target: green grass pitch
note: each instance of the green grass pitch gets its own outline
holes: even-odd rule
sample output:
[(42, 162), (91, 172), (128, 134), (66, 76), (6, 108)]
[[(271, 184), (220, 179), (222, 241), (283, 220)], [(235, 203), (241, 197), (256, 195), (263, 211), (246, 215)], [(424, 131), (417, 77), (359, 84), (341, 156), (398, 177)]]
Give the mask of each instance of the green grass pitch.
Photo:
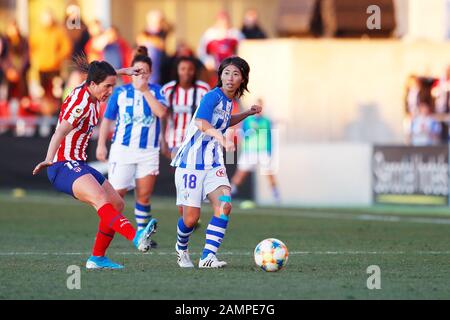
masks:
[[(140, 254), (123, 238), (116, 236), (108, 252), (110, 258), (126, 266), (122, 271), (86, 271), (83, 266), (90, 253), (98, 223), (96, 212), (90, 207), (61, 194), (51, 193), (33, 193), (13, 198), (11, 191), (1, 191), (0, 196), (0, 299), (169, 299), (186, 300), (209, 299), (225, 300), (238, 299), (286, 300), (309, 299), (450, 299), (450, 210), (445, 208), (437, 209), (421, 209), (394, 207), (383, 207), (351, 209), (299, 209), (261, 208), (243, 210), (235, 203), (228, 230), (218, 256), (228, 262), (228, 266), (222, 270), (179, 269), (174, 251), (177, 214), (174, 199), (154, 198), (152, 206), (154, 215), (159, 221), (159, 228), (154, 237), (160, 247), (147, 254)], [(287, 246), (290, 253), (287, 268), (275, 273), (267, 273), (257, 268), (253, 261), (253, 250), (258, 242), (269, 237), (280, 238)], [(191, 237), (190, 245), (191, 257), (196, 265), (204, 242), (204, 230), (211, 216), (209, 205), (205, 203), (202, 215), (202, 225)], [(81, 290), (68, 290), (66, 283), (69, 276), (66, 269), (71, 265), (81, 266)], [(379, 266), (381, 273), (381, 289), (368, 290), (367, 285), (367, 268), (372, 265)], [(132, 220), (132, 197), (127, 199), (126, 215)]]

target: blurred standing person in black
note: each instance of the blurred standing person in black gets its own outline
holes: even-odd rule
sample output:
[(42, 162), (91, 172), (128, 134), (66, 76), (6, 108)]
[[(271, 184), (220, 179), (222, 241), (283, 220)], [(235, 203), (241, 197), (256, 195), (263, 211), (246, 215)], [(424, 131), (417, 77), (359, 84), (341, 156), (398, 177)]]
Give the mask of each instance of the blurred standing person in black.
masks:
[(162, 11), (158, 10), (152, 10), (147, 13), (146, 20), (146, 28), (136, 36), (136, 42), (137, 46), (143, 46), (147, 48), (150, 57), (153, 63), (152, 68), (152, 73), (148, 83), (163, 84), (161, 81), (161, 68), (166, 58), (166, 39), (172, 28), (167, 21)]
[(67, 7), (66, 12), (66, 16), (65, 20), (67, 29), (67, 34), (69, 38), (72, 43), (72, 53), (71, 57), (73, 58), (81, 55), (85, 55), (84, 49), (86, 45), (90, 38), (90, 35), (87, 26), (84, 22), (81, 17), (81, 10), (78, 5), (72, 4)]
[(177, 45), (175, 53), (167, 58), (162, 66), (161, 71), (161, 83), (165, 84), (177, 78), (177, 63), (180, 58), (191, 58), (195, 63), (195, 67), (197, 71), (198, 80), (208, 82), (208, 74), (206, 69), (201, 60), (196, 57), (193, 50), (189, 46), (186, 42), (180, 41)]
[(258, 12), (254, 9), (249, 9), (245, 12), (244, 17), (243, 26), (241, 30), (246, 39), (263, 39), (267, 38), (266, 34), (259, 25), (258, 16)]

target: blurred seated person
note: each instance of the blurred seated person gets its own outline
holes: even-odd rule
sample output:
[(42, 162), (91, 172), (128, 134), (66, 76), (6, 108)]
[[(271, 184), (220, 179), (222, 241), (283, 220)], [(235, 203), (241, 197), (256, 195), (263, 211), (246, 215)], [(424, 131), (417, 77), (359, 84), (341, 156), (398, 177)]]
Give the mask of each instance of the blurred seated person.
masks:
[(408, 77), (408, 78), (406, 86), (405, 103), (405, 109), (406, 113), (410, 116), (412, 116), (418, 113), (419, 106), (420, 94), (422, 88), (420, 78), (414, 75), (412, 75)]
[(263, 39), (267, 38), (266, 34), (261, 28), (259, 25), (258, 16), (258, 12), (254, 9), (250, 9), (245, 12), (244, 17), (243, 25), (241, 29), (242, 34), (244, 35), (246, 39)]
[(411, 122), (409, 133), (409, 141), (411, 145), (416, 146), (425, 146), (438, 145), (441, 141), (442, 126), (438, 121), (434, 119), (431, 113), (431, 105), (427, 102), (419, 102), (419, 109), (418, 113), (412, 117)]

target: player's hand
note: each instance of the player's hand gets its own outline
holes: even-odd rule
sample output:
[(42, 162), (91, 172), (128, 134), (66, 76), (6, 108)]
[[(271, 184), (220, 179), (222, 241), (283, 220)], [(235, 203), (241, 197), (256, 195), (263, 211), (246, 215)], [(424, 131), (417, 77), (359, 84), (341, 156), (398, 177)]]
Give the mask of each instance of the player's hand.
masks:
[(233, 141), (228, 140), (224, 140), (224, 142), (223, 147), (224, 147), (226, 152), (234, 152), (235, 150), (235, 145)]
[(261, 113), (262, 109), (262, 107), (258, 105), (253, 105), (248, 111), (249, 115), (252, 115)]
[(172, 159), (171, 152), (170, 153), (170, 148), (168, 147), (168, 143), (164, 140), (163, 142), (162, 140), (160, 147), (162, 155), (169, 159), (170, 160)]
[(51, 161), (44, 161), (40, 163), (34, 168), (33, 173), (33, 175), (35, 175), (41, 171), (43, 169), (52, 165), (54, 163)]
[(97, 160), (101, 161), (102, 162), (106, 162), (107, 160), (107, 150), (106, 146), (102, 145), (97, 145), (96, 152), (96, 156)]
[(125, 68), (123, 70), (124, 74), (130, 76), (137, 76), (143, 74), (144, 74), (144, 70), (145, 69), (134, 66), (135, 67), (131, 67)]

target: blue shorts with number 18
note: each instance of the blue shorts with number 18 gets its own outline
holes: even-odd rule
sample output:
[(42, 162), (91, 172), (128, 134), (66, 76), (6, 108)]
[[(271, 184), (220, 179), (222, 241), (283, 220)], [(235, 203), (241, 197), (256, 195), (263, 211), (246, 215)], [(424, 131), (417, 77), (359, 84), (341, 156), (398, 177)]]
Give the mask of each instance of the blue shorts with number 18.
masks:
[(73, 184), (77, 179), (86, 174), (92, 174), (101, 186), (106, 179), (102, 174), (93, 168), (89, 166), (86, 162), (82, 161), (59, 161), (61, 162), (56, 162), (47, 168), (47, 174), (50, 181), (55, 189), (57, 190), (75, 197), (72, 190)]

